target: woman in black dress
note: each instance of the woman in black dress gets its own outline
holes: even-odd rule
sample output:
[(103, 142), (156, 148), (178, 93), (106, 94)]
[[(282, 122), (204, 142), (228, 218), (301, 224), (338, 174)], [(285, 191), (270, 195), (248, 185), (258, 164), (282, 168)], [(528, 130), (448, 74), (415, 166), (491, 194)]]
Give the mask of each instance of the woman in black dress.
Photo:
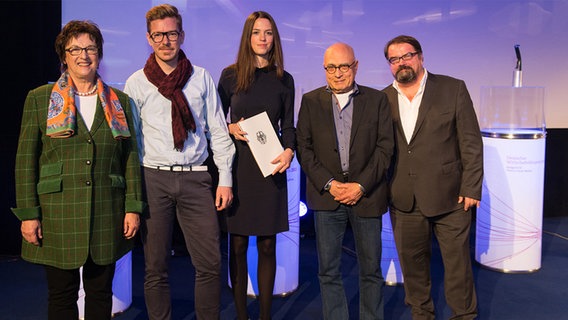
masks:
[[(248, 312), (246, 307), (248, 278), (247, 251), (250, 236), (257, 236), (258, 260), (257, 270), (261, 319), (270, 319), (272, 299), (276, 269), (276, 234), (289, 230), (286, 170), (293, 159), (295, 146), (294, 109), (294, 82), (292, 76), (283, 69), (283, 56), (280, 38), (274, 19), (267, 12), (257, 11), (246, 17), (236, 62), (223, 70), (218, 86), (219, 92), (226, 116), (230, 112), (229, 131), (234, 140), (237, 151), (233, 167), (234, 183), (233, 190), (235, 197), (232, 207), (225, 216), (226, 230), (230, 235), (230, 252), (229, 265), (232, 288), (238, 319), (248, 319)], [(279, 134), (284, 150), (272, 163), (277, 165), (272, 175), (264, 178), (247, 144), (247, 133), (240, 129), (238, 122), (258, 114), (266, 111), (275, 131)]]

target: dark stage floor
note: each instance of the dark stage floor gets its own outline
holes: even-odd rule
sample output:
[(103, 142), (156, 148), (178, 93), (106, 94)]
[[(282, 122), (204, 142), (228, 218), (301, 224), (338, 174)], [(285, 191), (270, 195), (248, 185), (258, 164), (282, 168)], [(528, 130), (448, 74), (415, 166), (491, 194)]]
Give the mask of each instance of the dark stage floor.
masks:
[[(535, 273), (512, 274), (493, 271), (474, 264), (478, 298), (480, 319), (565, 319), (567, 309), (568, 281), (568, 217), (544, 218), (542, 241), (542, 268)], [(0, 319), (30, 319), (37, 320), (46, 319), (46, 285), (42, 267), (25, 262), (17, 257), (0, 256)], [(317, 278), (317, 261), (315, 251), (315, 242), (311, 234), (305, 234), (300, 240), (299, 281), (298, 288), (288, 296), (275, 298), (273, 308), (273, 319), (321, 319), (320, 311), (321, 303)], [(187, 256), (171, 258), (171, 274), (173, 305), (173, 319), (194, 319), (193, 306), (193, 270)], [(143, 258), (141, 250), (138, 246), (133, 252), (132, 259), (132, 296), (133, 302), (127, 310), (114, 318), (118, 320), (137, 320), (146, 319), (142, 285), (143, 279)], [(358, 305), (357, 280), (357, 267), (356, 260), (352, 253), (353, 247), (352, 241), (350, 237), (346, 238), (343, 262), (345, 276), (344, 280), (350, 307), (351, 319), (357, 319)], [(410, 319), (410, 312), (404, 305), (404, 292), (402, 286), (385, 286), (385, 311), (386, 319)], [(440, 319), (447, 319), (450, 314), (443, 297), (441, 262), (439, 255), (435, 250), (433, 266), (434, 277), (433, 294)], [(234, 308), (229, 288), (225, 285), (222, 292), (222, 319), (234, 319)], [(257, 302), (251, 298), (249, 306), (252, 319), (257, 319)], [(223, 283), (227, 283), (226, 274), (227, 257), (224, 253), (223, 266)], [(222, 251), (226, 253), (226, 238), (224, 238)]]

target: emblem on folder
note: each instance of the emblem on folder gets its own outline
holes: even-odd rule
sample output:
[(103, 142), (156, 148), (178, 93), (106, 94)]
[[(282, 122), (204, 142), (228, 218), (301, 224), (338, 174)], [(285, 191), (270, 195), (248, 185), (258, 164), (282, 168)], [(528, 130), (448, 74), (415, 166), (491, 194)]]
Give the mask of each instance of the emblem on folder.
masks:
[(263, 131), (259, 131), (256, 133), (257, 141), (260, 143), (264, 145), (267, 141), (267, 137), (264, 133)]

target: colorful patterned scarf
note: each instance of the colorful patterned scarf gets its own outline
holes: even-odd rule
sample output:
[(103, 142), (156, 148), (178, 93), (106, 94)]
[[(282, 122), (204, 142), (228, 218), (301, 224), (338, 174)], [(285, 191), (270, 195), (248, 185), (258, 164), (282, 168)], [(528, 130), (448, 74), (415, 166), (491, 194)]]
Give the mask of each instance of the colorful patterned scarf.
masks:
[(166, 75), (156, 61), (155, 54), (151, 54), (146, 63), (143, 70), (149, 81), (157, 87), (159, 92), (166, 98), (172, 102), (171, 110), (172, 126), (172, 130), (174, 141), (174, 146), (177, 151), (182, 151), (189, 131), (195, 132), (196, 126), (195, 121), (189, 107), (189, 104), (182, 90), (193, 72), (191, 63), (186, 57), (182, 50), (180, 50), (176, 68), (168, 75)]
[[(75, 91), (72, 79), (67, 72), (64, 72), (55, 84), (51, 92), (47, 123), (47, 136), (54, 138), (67, 138), (73, 135), (76, 130), (76, 124), (77, 112), (75, 104)], [(115, 92), (103, 82), (101, 78), (97, 74), (97, 93), (104, 111), (105, 117), (115, 139), (122, 139), (131, 137), (129, 130), (124, 111)]]

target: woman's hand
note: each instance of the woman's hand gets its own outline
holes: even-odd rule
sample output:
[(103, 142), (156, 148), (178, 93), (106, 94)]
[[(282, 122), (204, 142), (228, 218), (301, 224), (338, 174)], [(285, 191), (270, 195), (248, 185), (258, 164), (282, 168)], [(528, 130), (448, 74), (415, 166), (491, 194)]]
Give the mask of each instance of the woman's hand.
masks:
[(270, 162), (273, 164), (278, 164), (277, 166), (272, 173), (273, 176), (277, 173), (282, 173), (289, 168), (292, 160), (294, 156), (294, 152), (291, 148), (286, 148), (283, 152), (272, 161)]
[(240, 122), (244, 120), (244, 118), (242, 118), (236, 123), (232, 123), (228, 124), (228, 129), (230, 134), (234, 136), (236, 140), (238, 140), (248, 142), (248, 140), (245, 136), (248, 134), (246, 132), (241, 130), (240, 125), (239, 127), (238, 122)]
[(136, 234), (139, 229), (140, 225), (140, 219), (139, 214), (135, 213), (126, 213), (124, 220), (123, 230), (123, 234), (126, 239), (132, 239)]
[(42, 227), (41, 222), (37, 219), (30, 220), (26, 220), (22, 221), (21, 226), (21, 232), (24, 239), (28, 242), (34, 245), (39, 246), (41, 243), (41, 239), (43, 238), (42, 233)]

